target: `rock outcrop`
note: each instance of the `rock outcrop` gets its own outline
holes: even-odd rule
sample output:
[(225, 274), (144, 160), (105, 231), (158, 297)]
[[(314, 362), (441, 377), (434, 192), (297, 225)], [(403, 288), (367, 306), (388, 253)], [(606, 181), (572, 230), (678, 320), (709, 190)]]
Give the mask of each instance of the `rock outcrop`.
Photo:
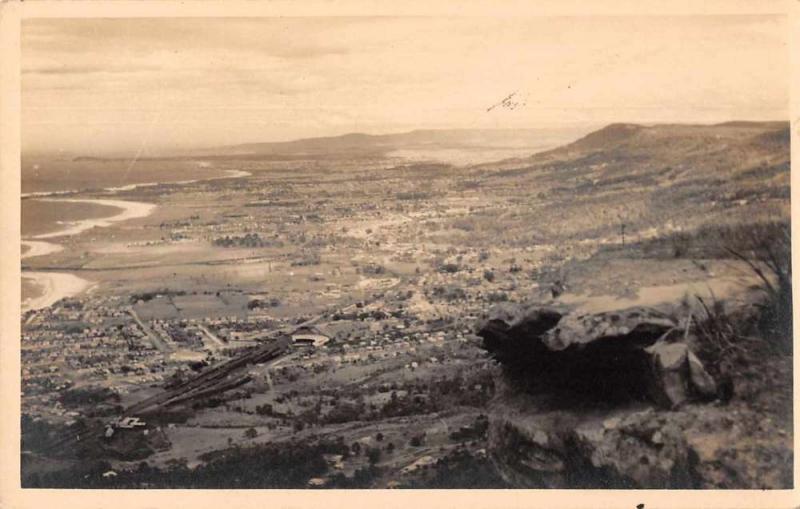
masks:
[(682, 338), (677, 323), (666, 315), (653, 309), (638, 307), (618, 311), (588, 314), (582, 314), (554, 308), (528, 308), (506, 303), (491, 310), (488, 319), (477, 332), (483, 339), (483, 345), (502, 365), (507, 374), (527, 392), (552, 395), (568, 399), (595, 399), (615, 403), (634, 400), (647, 400), (667, 408), (673, 408), (693, 399), (710, 399), (716, 395), (716, 384)]
[(717, 385), (684, 340), (684, 332), (673, 319), (657, 310), (639, 307), (602, 313), (583, 314), (560, 307), (530, 308), (507, 304), (494, 308), (478, 331), (485, 349), (500, 363), (502, 371), (492, 406), (489, 433), (491, 457), (506, 480), (516, 486), (535, 488), (689, 488), (700, 486), (696, 473), (697, 455), (671, 411), (690, 402), (714, 399)]

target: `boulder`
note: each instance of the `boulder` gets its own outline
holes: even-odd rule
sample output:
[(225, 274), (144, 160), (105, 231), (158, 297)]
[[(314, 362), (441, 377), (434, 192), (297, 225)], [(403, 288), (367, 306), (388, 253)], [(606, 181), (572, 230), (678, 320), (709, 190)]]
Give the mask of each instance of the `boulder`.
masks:
[[(488, 455), (505, 481), (518, 488), (590, 489), (595, 488), (632, 489), (780, 488), (792, 485), (792, 438), (790, 422), (782, 429), (740, 400), (725, 404), (726, 382), (724, 370), (715, 382), (691, 348), (695, 341), (670, 317), (651, 309), (637, 308), (601, 313), (582, 314), (564, 307), (527, 307), (507, 304), (493, 310), (477, 330), (485, 348), (498, 362), (495, 368), (495, 394), (489, 405)], [(693, 404), (715, 398), (720, 394), (720, 404)], [(780, 359), (781, 366), (790, 371), (791, 359)]]
[(645, 350), (653, 357), (653, 376), (651, 384), (651, 398), (662, 406), (670, 408), (674, 408), (691, 399), (713, 399), (717, 393), (717, 386), (713, 379), (707, 372), (701, 362), (685, 343), (672, 343), (658, 342)]
[(546, 331), (542, 336), (542, 340), (552, 351), (563, 350), (574, 345), (582, 345), (609, 338), (617, 338), (638, 343), (642, 345), (650, 343), (676, 327), (676, 323), (664, 314), (653, 309), (638, 307), (634, 307), (626, 310), (588, 314), (568, 314), (561, 319), (557, 325)]
[(668, 344), (658, 342), (645, 350), (653, 357), (653, 375), (651, 383), (651, 397), (657, 403), (666, 408), (674, 408), (683, 403), (689, 398), (688, 369), (687, 363), (688, 347), (683, 343), (676, 343)]
[(699, 358), (690, 350), (687, 353), (687, 358), (689, 369), (690, 379), (692, 388), (696, 391), (696, 394), (705, 399), (712, 399), (718, 396), (719, 389), (713, 378), (705, 369)]
[(483, 338), (483, 346), (503, 367), (506, 374), (521, 390), (550, 395), (564, 404), (571, 404), (581, 400), (588, 403), (615, 404), (631, 400), (647, 400), (666, 408), (672, 408), (694, 398), (707, 399), (716, 395), (716, 384), (684, 342), (671, 341), (671, 336), (681, 337), (677, 323), (665, 314), (653, 309), (641, 307), (589, 314), (548, 307), (526, 307), (505, 303), (490, 310), (488, 318), (479, 326), (478, 335)]

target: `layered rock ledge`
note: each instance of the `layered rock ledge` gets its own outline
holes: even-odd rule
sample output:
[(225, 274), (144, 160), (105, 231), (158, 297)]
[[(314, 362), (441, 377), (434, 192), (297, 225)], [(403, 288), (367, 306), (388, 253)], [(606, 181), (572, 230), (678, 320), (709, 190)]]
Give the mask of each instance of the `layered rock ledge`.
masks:
[(717, 449), (710, 453), (702, 430), (713, 427), (719, 408), (706, 404), (717, 397), (717, 385), (690, 347), (692, 339), (675, 319), (655, 309), (640, 307), (597, 313), (583, 313), (563, 307), (527, 307), (506, 303), (493, 309), (478, 331), (485, 349), (500, 363), (502, 374), (497, 384), (497, 394), (490, 407), (490, 454), (501, 473), (514, 486), (538, 488), (687, 488), (703, 486), (701, 457), (718, 454)]

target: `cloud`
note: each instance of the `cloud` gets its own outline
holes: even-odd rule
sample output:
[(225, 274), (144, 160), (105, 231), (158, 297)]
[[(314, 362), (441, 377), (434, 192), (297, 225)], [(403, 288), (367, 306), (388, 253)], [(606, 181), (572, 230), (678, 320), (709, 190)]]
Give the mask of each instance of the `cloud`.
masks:
[(251, 51), (260, 55), (286, 59), (309, 59), (331, 55), (346, 55), (351, 49), (338, 43), (336, 37), (329, 37), (330, 33), (359, 21), (355, 19), (341, 18), (326, 19), (316, 18), (270, 18), (252, 19), (205, 18), (151, 19), (128, 18), (110, 19), (44, 19), (24, 21), (22, 43), (24, 52), (37, 53), (55, 52), (65, 54), (81, 54), (98, 51), (118, 51), (122, 56), (144, 52), (172, 51), (183, 52), (225, 48), (235, 51)]
[[(411, 127), (529, 127), (578, 119), (595, 124), (613, 121), (705, 121), (781, 116), (788, 107), (788, 67), (785, 18), (777, 17), (696, 17), (429, 18), (91, 19), (38, 19), (23, 21), (23, 119), (26, 142), (46, 144), (63, 136), (72, 144), (81, 138), (76, 125), (113, 126), (120, 143), (136, 138), (135, 126), (148, 125), (156, 112), (161, 115), (155, 138), (167, 145), (173, 140), (190, 140), (198, 145), (218, 145), (214, 132), (230, 143), (333, 134), (351, 131), (388, 131)], [(486, 107), (516, 90), (528, 97), (527, 108), (486, 114)]]
[(22, 74), (27, 75), (33, 74), (44, 75), (81, 75), (102, 73), (105, 74), (127, 74), (136, 72), (155, 71), (163, 70), (161, 67), (153, 65), (149, 66), (144, 65), (134, 66), (121, 66), (115, 67), (96, 65), (74, 65), (63, 64), (59, 65), (36, 65), (22, 68)]

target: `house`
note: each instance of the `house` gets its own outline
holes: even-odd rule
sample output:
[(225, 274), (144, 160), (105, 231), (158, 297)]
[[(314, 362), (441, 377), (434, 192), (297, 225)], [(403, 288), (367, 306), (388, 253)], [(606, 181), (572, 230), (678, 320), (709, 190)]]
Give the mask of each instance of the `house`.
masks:
[(319, 347), (325, 344), (330, 340), (330, 336), (324, 333), (316, 327), (310, 326), (304, 326), (295, 330), (291, 335), (292, 341), (294, 345), (299, 346)]
[(126, 417), (118, 420), (116, 423), (116, 427), (123, 429), (133, 429), (137, 427), (142, 427), (146, 426), (146, 422), (142, 421), (137, 417)]
[(437, 460), (431, 456), (427, 455), (418, 459), (401, 470), (401, 474), (408, 474), (416, 471), (422, 468), (435, 464)]

